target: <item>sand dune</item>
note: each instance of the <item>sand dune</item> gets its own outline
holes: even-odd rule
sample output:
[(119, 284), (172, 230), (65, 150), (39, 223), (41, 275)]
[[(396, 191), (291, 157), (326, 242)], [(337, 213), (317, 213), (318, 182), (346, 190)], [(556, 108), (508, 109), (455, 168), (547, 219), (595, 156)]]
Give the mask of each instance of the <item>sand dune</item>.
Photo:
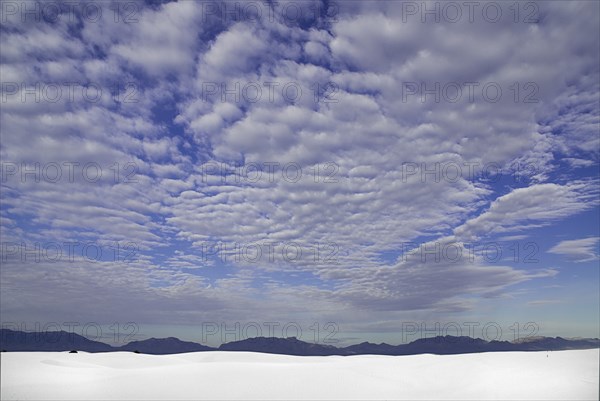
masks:
[(376, 356), (368, 355), (345, 357), (301, 357), (243, 352), (205, 352), (158, 356), (120, 352), (92, 354), (88, 353), (18, 352), (1, 354), (1, 396), (3, 400), (26, 399), (108, 399), (116, 400), (139, 399), (153, 400), (174, 399), (460, 399), (538, 399), (589, 399), (598, 399), (599, 377), (599, 349), (550, 352), (507, 352), (453, 355)]

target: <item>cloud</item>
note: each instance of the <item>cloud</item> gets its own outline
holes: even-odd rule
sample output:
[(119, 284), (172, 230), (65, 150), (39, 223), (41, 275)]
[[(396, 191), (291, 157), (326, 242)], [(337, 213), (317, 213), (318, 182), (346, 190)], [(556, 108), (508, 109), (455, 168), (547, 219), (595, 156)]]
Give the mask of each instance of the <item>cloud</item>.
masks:
[(466, 244), (459, 242), (453, 237), (446, 237), (428, 243), (424, 243), (405, 254), (397, 265), (390, 267), (380, 267), (362, 268), (355, 272), (345, 272), (339, 271), (327, 273), (346, 281), (335, 294), (345, 302), (350, 302), (357, 308), (393, 310), (433, 309), (439, 311), (460, 311), (472, 309), (473, 305), (467, 300), (474, 296), (494, 297), (505, 288), (530, 279), (556, 276), (556, 271), (549, 269), (541, 269), (535, 272), (525, 272), (506, 266), (486, 263), (481, 255), (470, 252)]
[[(556, 274), (544, 266), (528, 270), (477, 258), (459, 264), (442, 255), (439, 261), (422, 261), (417, 253), (403, 253), (406, 244), (455, 244), (466, 253), (465, 243), (497, 234), (514, 241), (597, 207), (597, 177), (587, 169), (598, 162), (598, 76), (596, 35), (598, 3), (537, 2), (545, 17), (535, 24), (500, 22), (421, 23), (419, 15), (404, 23), (401, 2), (342, 2), (332, 18), (324, 13), (292, 22), (283, 14), (287, 5), (301, 5), (305, 13), (325, 2), (270, 2), (259, 19), (229, 18), (231, 14), (208, 13), (202, 2), (185, 1), (151, 5), (136, 3), (135, 24), (116, 19), (107, 2), (99, 21), (62, 18), (56, 23), (10, 18), (3, 27), (0, 71), (5, 81), (21, 83), (29, 90), (37, 85), (76, 81), (74, 99), (22, 101), (23, 87), (3, 93), (1, 160), (45, 173), (56, 163), (99, 164), (104, 174), (95, 182), (77, 171), (72, 183), (65, 173), (60, 181), (24, 179), (19, 171), (2, 181), (2, 237), (8, 241), (50, 241), (133, 242), (140, 247), (138, 263), (35, 264), (15, 259), (2, 269), (2, 312), (14, 316), (49, 313), (144, 319), (159, 322), (270, 316), (314, 319), (311, 312), (358, 327), (368, 318), (390, 324), (409, 313), (465, 313), (476, 309), (480, 299), (499, 296), (511, 286), (528, 285)], [(595, 238), (560, 242), (550, 251), (581, 261), (597, 257)], [(237, 245), (274, 244), (275, 258), (254, 263), (233, 258)], [(291, 243), (305, 250), (295, 261), (287, 260), (280, 250)], [(493, 83), (502, 88), (502, 99), (487, 100), (482, 87)], [(467, 166), (497, 166), (501, 174), (470, 174)], [(206, 260), (204, 245), (222, 245), (225, 251)], [(92, 83), (102, 92), (96, 101), (85, 97)], [(443, 89), (461, 89), (462, 96), (454, 102)], [(462, 166), (455, 176), (445, 167)]]
[(527, 305), (530, 306), (541, 306), (559, 304), (564, 303), (564, 301), (560, 300), (533, 300), (535, 301), (531, 301), (527, 302)]
[(573, 240), (565, 240), (560, 242), (551, 248), (548, 252), (560, 255), (563, 255), (576, 262), (584, 262), (598, 260), (598, 244), (600, 241), (600, 237), (591, 237), (589, 238), (585, 238)]
[(597, 191), (596, 184), (592, 183), (574, 183), (563, 185), (551, 183), (534, 185), (529, 187), (519, 188), (494, 200), (487, 211), (457, 227), (454, 231), (457, 236), (466, 240), (472, 240), (479, 236), (510, 231), (517, 231), (528, 225), (547, 224), (552, 221), (563, 218), (593, 207), (595, 204), (592, 200)]

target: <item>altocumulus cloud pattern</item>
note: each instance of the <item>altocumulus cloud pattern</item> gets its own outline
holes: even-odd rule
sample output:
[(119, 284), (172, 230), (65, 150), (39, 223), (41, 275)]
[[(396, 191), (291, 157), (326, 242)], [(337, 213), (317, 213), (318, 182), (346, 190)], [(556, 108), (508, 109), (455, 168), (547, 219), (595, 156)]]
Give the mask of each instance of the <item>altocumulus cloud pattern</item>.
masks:
[[(354, 343), (367, 340), (400, 343), (406, 323), (442, 334), (481, 336), (480, 328), (495, 321), (486, 338), (512, 340), (526, 334), (598, 336), (598, 247), (599, 65), (598, 61), (599, 3), (594, 1), (501, 2), (303, 1), (194, 1), (164, 2), (48, 2), (2, 1), (1, 13), (1, 233), (2, 237), (1, 320), (34, 329), (39, 322), (74, 322), (123, 327), (134, 321), (143, 336), (171, 334), (191, 340), (201, 338), (199, 327), (219, 327), (219, 335), (206, 337), (215, 344), (257, 334)], [(453, 321), (450, 334), (436, 327)]]

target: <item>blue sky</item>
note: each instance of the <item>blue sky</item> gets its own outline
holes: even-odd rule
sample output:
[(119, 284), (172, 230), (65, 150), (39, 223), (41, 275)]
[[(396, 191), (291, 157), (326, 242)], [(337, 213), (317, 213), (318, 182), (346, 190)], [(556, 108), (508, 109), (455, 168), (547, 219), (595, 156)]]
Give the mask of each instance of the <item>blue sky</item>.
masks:
[[(600, 69), (597, 36), (599, 30), (599, 2), (482, 2), (470, 9), (462, 3), (289, 1), (197, 2), (3, 2), (1, 13), (1, 228), (2, 256), (0, 310), (4, 326), (75, 322), (102, 326), (136, 324), (136, 338), (171, 335), (217, 345), (227, 328), (259, 326), (300, 327), (304, 341), (328, 335), (342, 343), (369, 341), (404, 342), (403, 329), (414, 323), (425, 329), (455, 323), (465, 328), (495, 324), (502, 328), (504, 341), (533, 323), (538, 335), (599, 337), (599, 231)], [(216, 324), (220, 331), (206, 337), (206, 329)], [(412, 338), (432, 332), (420, 329)]]

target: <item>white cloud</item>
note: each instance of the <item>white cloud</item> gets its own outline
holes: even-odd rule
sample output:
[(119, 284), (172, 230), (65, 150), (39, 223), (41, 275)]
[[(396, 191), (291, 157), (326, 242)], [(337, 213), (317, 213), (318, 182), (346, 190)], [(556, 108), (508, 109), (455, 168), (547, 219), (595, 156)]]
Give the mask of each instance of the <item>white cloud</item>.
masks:
[(573, 240), (565, 240), (560, 242), (551, 248), (548, 252), (565, 256), (569, 259), (579, 262), (584, 262), (598, 260), (598, 244), (600, 241), (600, 237), (591, 237), (589, 238), (585, 238)]
[(574, 183), (563, 185), (550, 183), (546, 184), (537, 184), (529, 187), (519, 188), (493, 201), (487, 211), (457, 227), (454, 231), (457, 236), (466, 240), (472, 240), (481, 236), (510, 231), (517, 231), (523, 229), (522, 225), (539, 224), (547, 224), (552, 221), (563, 218), (593, 207), (597, 206), (593, 199), (598, 190), (595, 183)]
[[(75, 101), (22, 102), (18, 93), (2, 104), (2, 160), (27, 163), (98, 162), (107, 172), (99, 182), (23, 182), (16, 176), (2, 183), (2, 235), (6, 239), (47, 240), (133, 241), (140, 246), (140, 263), (134, 265), (86, 264), (80, 266), (14, 264), (2, 270), (3, 308), (17, 315), (34, 306), (28, 297), (35, 294), (59, 313), (81, 304), (81, 313), (186, 321), (186, 317), (303, 316), (307, 308), (356, 323), (355, 310), (392, 321), (404, 310), (461, 311), (476, 307), (478, 297), (496, 296), (510, 286), (555, 274), (552, 270), (523, 271), (510, 266), (491, 265), (480, 259), (468, 264), (420, 262), (415, 255), (403, 262), (391, 261), (406, 242), (428, 239), (467, 241), (500, 233), (519, 232), (503, 240), (521, 240), (528, 228), (544, 226), (597, 206), (597, 182), (557, 170), (562, 160), (574, 166), (591, 166), (598, 161), (598, 73), (595, 35), (587, 34), (598, 30), (597, 4), (543, 3), (548, 13), (540, 24), (447, 24), (399, 23), (399, 2), (344, 2), (335, 21), (317, 21), (309, 28), (266, 17), (256, 21), (206, 21), (198, 2), (184, 1), (140, 8), (135, 24), (116, 23), (107, 8), (98, 22), (20, 24), (13, 20), (1, 39), (3, 79), (31, 84), (69, 79), (100, 84), (104, 96), (96, 103), (85, 101), (79, 91)], [(293, 264), (279, 256), (271, 263), (231, 262), (227, 273), (207, 271), (201, 253), (203, 243), (246, 244), (264, 241), (296, 243), (305, 248), (335, 243), (339, 248), (335, 264), (306, 255)], [(505, 92), (499, 103), (485, 102), (479, 89), (471, 102), (465, 93), (459, 102), (422, 100), (418, 94), (402, 99), (407, 82), (423, 83), (428, 87), (453, 82), (499, 83)], [(421, 171), (448, 162), (491, 164), (506, 168), (511, 190), (462, 171), (455, 179), (422, 177)], [(550, 251), (584, 261), (596, 255), (590, 238), (559, 243)], [(538, 84), (537, 103), (515, 102), (510, 87), (514, 82)], [(262, 96), (254, 103), (241, 93), (221, 97), (221, 84), (230, 89), (251, 83), (262, 85)], [(257, 182), (234, 166), (279, 162), (271, 182), (265, 169)], [(124, 183), (111, 180), (114, 164), (135, 163), (135, 182)], [(115, 99), (114, 86), (135, 83), (135, 103)], [(302, 95), (292, 100), (280, 90), (289, 82), (302, 88)], [(303, 170), (297, 183), (285, 178), (283, 167), (292, 165)], [(211, 163), (227, 167), (228, 177), (202, 169)], [(403, 163), (417, 164), (425, 168), (407, 176)], [(207, 99), (205, 83), (217, 84), (218, 93)], [(514, 171), (514, 162), (535, 165), (535, 170)], [(271, 99), (266, 81), (278, 84)], [(305, 283), (286, 274), (298, 274), (311, 278)], [(54, 301), (57, 291), (67, 298)], [(170, 252), (179, 246), (185, 253)]]

